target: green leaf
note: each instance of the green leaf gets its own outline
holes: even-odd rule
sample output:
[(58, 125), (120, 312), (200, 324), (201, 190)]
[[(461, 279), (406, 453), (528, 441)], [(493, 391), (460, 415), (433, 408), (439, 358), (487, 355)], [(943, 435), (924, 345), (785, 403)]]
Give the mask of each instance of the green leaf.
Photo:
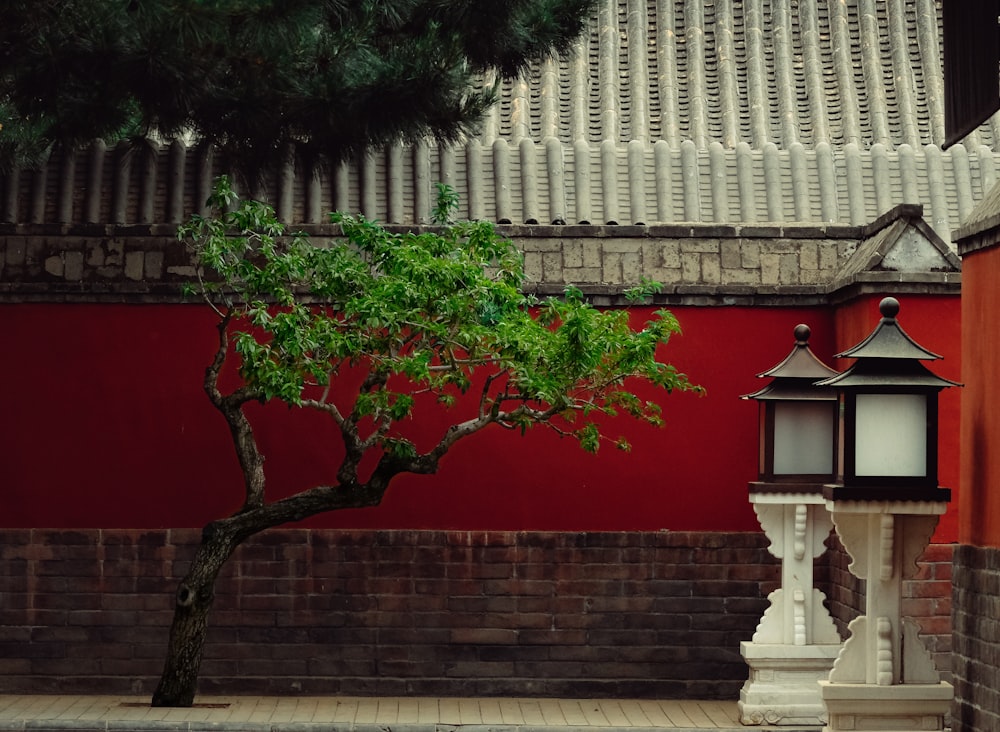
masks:
[(589, 422), (577, 430), (576, 435), (582, 449), (591, 453), (596, 453), (599, 447), (600, 433), (598, 426), (594, 422)]
[[(316, 406), (339, 415), (342, 434), (355, 436), (365, 450), (380, 450), (402, 464), (418, 458), (417, 446), (398, 435), (397, 423), (437, 424), (438, 416), (429, 418), (426, 405), (453, 410), (455, 422), (498, 423), (523, 433), (539, 423), (576, 439), (585, 451), (596, 452), (605, 438), (624, 451), (629, 442), (605, 435), (612, 417), (628, 417), (656, 426), (664, 423), (661, 399), (640, 399), (630, 386), (642, 380), (666, 394), (675, 390), (703, 392), (662, 358), (665, 343), (681, 330), (674, 315), (658, 309), (639, 331), (632, 328), (628, 310), (596, 309), (576, 286), (567, 287), (564, 296), (539, 303), (519, 290), (524, 280), (521, 252), (486, 222), (452, 222), (435, 231), (392, 232), (361, 216), (333, 214), (343, 236), (315, 245), (304, 234), (286, 234), (268, 205), (238, 200), (224, 178), (212, 196), (213, 215), (193, 219), (179, 230), (207, 271), (201, 291), (206, 298), (217, 296), (212, 287), (221, 287), (237, 316), (228, 324), (241, 380), (257, 395), (296, 406)], [(452, 213), (457, 202), (448, 187), (441, 187), (438, 214)], [(644, 280), (634, 292), (637, 297), (655, 293), (658, 285)]]

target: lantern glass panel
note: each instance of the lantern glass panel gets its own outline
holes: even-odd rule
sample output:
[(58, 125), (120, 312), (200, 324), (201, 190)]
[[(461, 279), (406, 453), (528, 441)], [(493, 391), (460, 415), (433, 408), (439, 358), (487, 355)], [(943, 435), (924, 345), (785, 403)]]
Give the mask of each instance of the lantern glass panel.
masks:
[(855, 444), (855, 474), (859, 476), (893, 476), (908, 477), (925, 476), (927, 472), (927, 400), (924, 394), (857, 394), (856, 399)]
[(833, 473), (834, 417), (835, 401), (782, 401), (775, 403), (774, 424), (774, 474), (779, 475), (826, 475)]

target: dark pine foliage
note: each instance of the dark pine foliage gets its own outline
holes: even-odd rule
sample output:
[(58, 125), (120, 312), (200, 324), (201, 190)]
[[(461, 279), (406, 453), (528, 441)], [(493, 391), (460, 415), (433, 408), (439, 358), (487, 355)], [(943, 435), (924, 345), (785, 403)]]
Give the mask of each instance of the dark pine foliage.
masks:
[(501, 78), (513, 78), (535, 60), (566, 51), (583, 30), (597, 0), (0, 0), (0, 169), (16, 161), (24, 163), (51, 145), (75, 145), (98, 137), (111, 141), (154, 134), (169, 137), (185, 131), (217, 145), (245, 173), (272, 168), (285, 157), (289, 143), (310, 160), (333, 163), (372, 146), (431, 135), (448, 142), (471, 130), (494, 99), (494, 90), (478, 82), (484, 71), (495, 70)]

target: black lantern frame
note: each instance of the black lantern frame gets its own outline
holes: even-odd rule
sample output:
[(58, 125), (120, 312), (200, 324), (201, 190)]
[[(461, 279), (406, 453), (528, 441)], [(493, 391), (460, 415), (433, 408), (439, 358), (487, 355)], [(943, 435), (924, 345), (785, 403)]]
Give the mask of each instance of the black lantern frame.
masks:
[(938, 394), (944, 388), (959, 384), (934, 375), (920, 362), (942, 358), (914, 342), (897, 323), (898, 301), (890, 297), (882, 300), (879, 307), (883, 317), (872, 333), (862, 343), (836, 356), (856, 358), (856, 362), (841, 374), (819, 381), (817, 385), (837, 388), (843, 415), (843, 469), (838, 483), (824, 487), (824, 496), (836, 500), (950, 500), (950, 490), (938, 486)]
[(817, 358), (808, 345), (810, 330), (807, 325), (801, 324), (794, 328), (795, 346), (785, 359), (767, 371), (757, 374), (758, 378), (772, 378), (772, 382), (760, 390), (741, 398), (759, 401), (759, 438), (758, 481), (750, 484), (751, 492), (819, 492), (824, 484), (834, 479), (838, 468), (839, 414), (836, 389), (815, 386), (816, 380), (838, 374)]
[[(900, 487), (937, 488), (938, 478), (938, 392), (900, 389), (882, 390), (860, 388), (843, 392), (844, 428), (844, 467), (842, 479), (845, 486), (858, 486), (873, 485), (889, 487)], [(894, 461), (891, 455), (881, 462), (902, 464), (921, 462), (920, 470), (901, 468), (896, 470), (879, 472), (863, 469), (867, 461), (859, 456), (859, 431), (862, 438), (869, 437), (864, 426), (859, 428), (859, 416), (858, 398), (892, 396), (915, 397), (914, 404), (920, 403), (922, 407), (921, 420), (917, 437), (923, 443), (918, 451)], [(882, 450), (899, 445), (877, 444)], [(895, 442), (901, 442), (908, 436), (903, 436)]]

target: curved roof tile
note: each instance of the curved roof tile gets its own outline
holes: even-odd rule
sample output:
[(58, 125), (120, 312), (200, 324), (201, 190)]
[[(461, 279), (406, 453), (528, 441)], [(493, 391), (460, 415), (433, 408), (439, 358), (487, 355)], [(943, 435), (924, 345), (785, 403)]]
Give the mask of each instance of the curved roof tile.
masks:
[[(478, 136), (455, 148), (439, 148), (431, 142), (376, 151), (327, 175), (289, 167), (254, 194), (274, 201), (282, 218), (291, 223), (319, 223), (332, 208), (362, 213), (390, 224), (427, 222), (437, 181), (448, 183), (460, 194), (463, 216), (515, 223), (602, 223), (748, 222), (864, 224), (898, 204), (922, 204), (928, 222), (945, 242), (996, 181), (1000, 117), (995, 116), (955, 147), (941, 151), (944, 138), (939, 2), (923, 0), (606, 0), (572, 55), (539, 63), (523, 79), (501, 86), (501, 100), (487, 116)], [(197, 210), (217, 169), (209, 152), (177, 142), (126, 159), (99, 146), (51, 163), (45, 174), (25, 171), (1, 184), (0, 219), (15, 222), (172, 223)]]

